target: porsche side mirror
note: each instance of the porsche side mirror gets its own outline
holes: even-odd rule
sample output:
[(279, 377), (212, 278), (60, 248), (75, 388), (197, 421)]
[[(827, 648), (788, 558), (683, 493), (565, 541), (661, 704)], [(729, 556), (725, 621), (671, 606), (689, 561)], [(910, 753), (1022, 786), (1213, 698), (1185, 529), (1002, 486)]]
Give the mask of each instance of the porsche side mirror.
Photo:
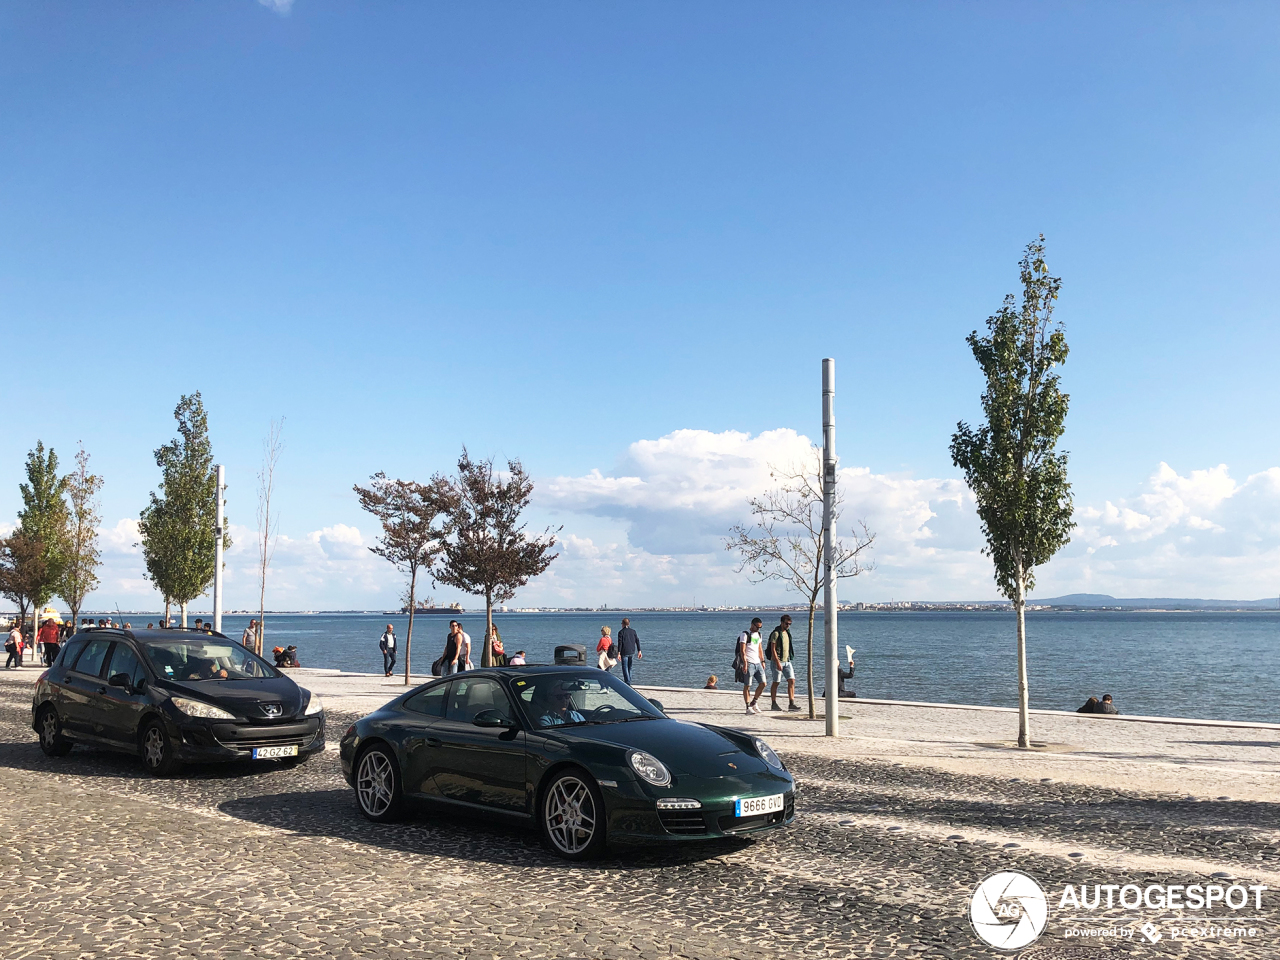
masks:
[(649, 703), (660, 711), (666, 713), (662, 703), (655, 699), (651, 698), (647, 698)]
[(509, 728), (515, 725), (513, 721), (495, 709), (486, 709), (477, 713), (473, 719), (473, 724), (479, 727), (498, 728)]
[(132, 692), (132, 686), (130, 676), (125, 673), (118, 673), (109, 677), (108, 684), (110, 686), (123, 688), (128, 692)]

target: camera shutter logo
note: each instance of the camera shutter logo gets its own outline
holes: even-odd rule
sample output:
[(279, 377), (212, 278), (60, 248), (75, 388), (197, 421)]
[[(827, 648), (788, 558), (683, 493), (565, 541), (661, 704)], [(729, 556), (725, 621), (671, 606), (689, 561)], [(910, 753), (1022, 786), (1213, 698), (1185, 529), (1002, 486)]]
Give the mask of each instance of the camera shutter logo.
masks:
[(978, 884), (971, 898), (969, 913), (970, 921), (977, 936), (990, 946), (1003, 950), (1016, 950), (1026, 947), (1040, 937), (1047, 925), (1048, 903), (1044, 891), (1034, 879), (1018, 871), (1003, 871), (988, 876)]

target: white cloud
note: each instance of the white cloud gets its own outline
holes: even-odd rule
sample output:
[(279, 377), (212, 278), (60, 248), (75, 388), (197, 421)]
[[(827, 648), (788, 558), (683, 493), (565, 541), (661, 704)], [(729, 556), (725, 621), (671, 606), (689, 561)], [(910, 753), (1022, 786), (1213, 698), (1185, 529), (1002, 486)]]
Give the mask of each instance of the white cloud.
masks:
[(291, 11), (294, 0), (258, 0), (259, 4), (282, 16), (288, 15)]

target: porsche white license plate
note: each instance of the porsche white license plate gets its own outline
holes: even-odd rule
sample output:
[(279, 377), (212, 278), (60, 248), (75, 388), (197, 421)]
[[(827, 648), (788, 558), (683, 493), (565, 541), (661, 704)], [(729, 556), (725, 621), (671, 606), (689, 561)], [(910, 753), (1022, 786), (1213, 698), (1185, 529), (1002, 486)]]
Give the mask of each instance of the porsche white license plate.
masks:
[(770, 796), (739, 799), (735, 801), (735, 816), (740, 817), (754, 816), (776, 812), (784, 809), (784, 795), (779, 794)]
[(253, 759), (264, 759), (298, 756), (298, 746), (296, 745), (261, 747), (252, 749), (252, 755)]

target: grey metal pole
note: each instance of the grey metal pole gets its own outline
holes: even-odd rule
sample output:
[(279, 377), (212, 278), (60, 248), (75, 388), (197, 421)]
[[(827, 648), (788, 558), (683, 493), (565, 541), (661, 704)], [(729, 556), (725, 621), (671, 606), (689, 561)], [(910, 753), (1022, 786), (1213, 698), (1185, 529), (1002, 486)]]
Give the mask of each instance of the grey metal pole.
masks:
[(836, 526), (835, 507), (837, 459), (835, 449), (834, 401), (835, 391), (834, 359), (828, 358), (822, 360), (823, 422), (823, 517), (824, 621), (826, 689), (826, 736), (839, 736), (839, 687), (837, 643), (837, 604), (836, 583), (834, 575)]
[(222, 633), (223, 545), (225, 467), (218, 464), (215, 468), (216, 480), (215, 557), (215, 571), (213, 591), (213, 630)]

